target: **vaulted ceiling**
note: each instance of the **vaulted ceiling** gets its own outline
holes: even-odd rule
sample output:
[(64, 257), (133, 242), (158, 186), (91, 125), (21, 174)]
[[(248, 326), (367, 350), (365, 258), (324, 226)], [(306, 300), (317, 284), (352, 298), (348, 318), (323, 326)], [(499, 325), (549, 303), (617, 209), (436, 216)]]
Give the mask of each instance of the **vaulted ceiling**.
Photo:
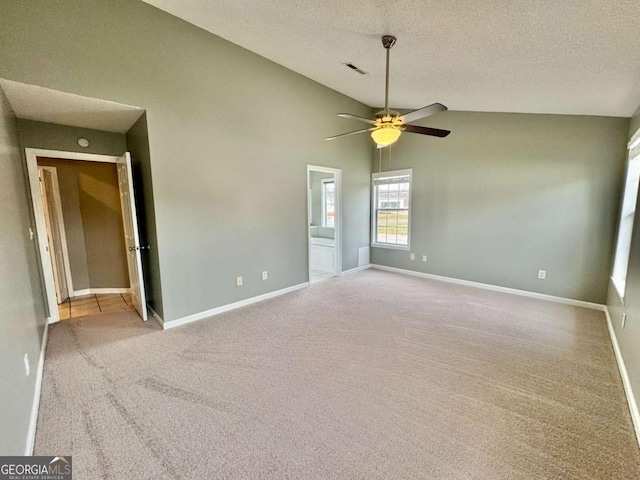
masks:
[[(155, 6), (331, 88), (371, 106), (382, 106), (384, 90), (384, 52), (380, 40), (381, 34), (394, 34), (398, 40), (391, 53), (391, 107), (415, 108), (438, 101), (455, 110), (630, 116), (640, 103), (640, 3), (636, 0), (482, 0), (268, 0), (144, 0)], [(369, 74), (361, 75), (345, 66), (349, 61)]]

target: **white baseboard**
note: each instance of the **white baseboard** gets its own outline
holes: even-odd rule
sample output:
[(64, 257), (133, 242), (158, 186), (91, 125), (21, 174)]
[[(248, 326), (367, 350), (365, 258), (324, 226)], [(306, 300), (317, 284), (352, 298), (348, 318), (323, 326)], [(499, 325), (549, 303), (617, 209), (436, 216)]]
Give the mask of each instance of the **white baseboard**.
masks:
[(206, 318), (255, 303), (279, 296), (298, 290), (309, 287), (309, 282), (305, 282), (300, 284), (260, 295), (234, 303), (225, 305), (201, 312), (180, 318), (175, 320), (165, 321), (162, 322), (163, 329), (168, 329), (173, 328)]
[(601, 304), (537, 293), (533, 292), (498, 286), (437, 275), (375, 264), (371, 264), (371, 268), (414, 276), (451, 283), (478, 288), (505, 293), (544, 300), (563, 304), (593, 309), (605, 312), (606, 306)]
[(117, 294), (130, 293), (131, 289), (129, 288), (90, 288), (88, 289), (84, 289), (73, 292), (73, 296), (80, 296), (94, 294)]
[(33, 402), (32, 406), (25, 450), (25, 456), (31, 456), (33, 453), (38, 415), (41, 393), (45, 355), (48, 337), (48, 321), (45, 325), (41, 348), (40, 355), (37, 368)]
[(371, 264), (367, 264), (365, 265), (364, 265), (347, 270), (342, 272), (342, 275), (348, 275), (361, 271), (371, 268)]
[(160, 326), (164, 328), (164, 321), (160, 315), (147, 303), (147, 308), (152, 317), (153, 317)]
[(606, 318), (608, 330), (613, 347), (618, 367), (621, 377), (635, 432), (637, 441), (640, 447), (640, 414), (636, 400), (631, 386), (630, 381), (624, 360), (618, 344), (617, 338), (608, 309), (605, 307), (604, 311)]

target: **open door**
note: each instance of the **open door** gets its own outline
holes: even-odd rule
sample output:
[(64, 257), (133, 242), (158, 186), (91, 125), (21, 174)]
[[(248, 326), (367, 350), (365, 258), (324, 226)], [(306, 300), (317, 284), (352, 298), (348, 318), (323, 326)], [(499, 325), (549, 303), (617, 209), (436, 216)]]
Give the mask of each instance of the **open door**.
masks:
[(56, 202), (57, 198), (58, 188), (57, 175), (55, 169), (44, 167), (39, 167), (39, 173), (40, 189), (43, 206), (47, 237), (48, 251), (52, 266), (57, 303), (61, 304), (69, 298), (69, 286), (67, 280), (67, 267), (63, 251), (66, 246), (66, 240), (64, 239), (62, 213)]
[(128, 268), (132, 301), (135, 308), (144, 321), (148, 319), (143, 276), (137, 218), (133, 190), (131, 159), (129, 151), (117, 160), (118, 177), (124, 228), (125, 244), (127, 251)]

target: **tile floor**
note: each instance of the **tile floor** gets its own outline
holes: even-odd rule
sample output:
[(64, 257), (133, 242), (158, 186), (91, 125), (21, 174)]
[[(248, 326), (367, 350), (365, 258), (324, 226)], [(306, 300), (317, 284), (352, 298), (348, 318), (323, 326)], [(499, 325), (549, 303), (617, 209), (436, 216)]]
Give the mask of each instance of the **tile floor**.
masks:
[(134, 308), (131, 301), (131, 295), (127, 293), (123, 294), (112, 294), (86, 295), (72, 298), (67, 300), (58, 306), (61, 320), (75, 318), (103, 313), (110, 313), (130, 310)]
[(313, 283), (330, 278), (335, 276), (335, 274), (330, 272), (328, 272), (314, 268), (311, 268), (310, 273), (310, 282)]

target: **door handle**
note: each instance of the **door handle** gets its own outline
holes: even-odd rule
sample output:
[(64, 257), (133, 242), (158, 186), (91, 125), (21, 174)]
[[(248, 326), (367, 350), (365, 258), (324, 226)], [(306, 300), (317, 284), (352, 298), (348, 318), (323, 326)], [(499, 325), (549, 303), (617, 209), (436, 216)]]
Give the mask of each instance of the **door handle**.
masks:
[(145, 250), (145, 249), (149, 250), (150, 249), (150, 245), (146, 245), (148, 246), (141, 246), (129, 247), (128, 250), (131, 251)]

